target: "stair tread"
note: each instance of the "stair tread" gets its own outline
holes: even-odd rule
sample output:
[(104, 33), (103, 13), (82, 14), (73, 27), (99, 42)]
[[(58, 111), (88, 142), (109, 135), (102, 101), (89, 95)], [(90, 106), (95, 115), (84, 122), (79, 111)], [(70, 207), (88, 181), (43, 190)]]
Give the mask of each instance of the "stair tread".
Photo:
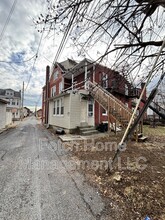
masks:
[(95, 127), (83, 127), (81, 128), (80, 126), (80, 131), (86, 131), (95, 130)]

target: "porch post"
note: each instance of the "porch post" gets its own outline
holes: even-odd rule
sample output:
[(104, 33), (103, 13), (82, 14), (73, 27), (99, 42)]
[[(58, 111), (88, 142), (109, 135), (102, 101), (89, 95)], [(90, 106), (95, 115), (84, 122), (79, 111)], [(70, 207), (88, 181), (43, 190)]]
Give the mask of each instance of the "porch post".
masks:
[(72, 92), (74, 88), (74, 74), (72, 72)]
[(93, 82), (95, 82), (95, 64), (93, 64)]

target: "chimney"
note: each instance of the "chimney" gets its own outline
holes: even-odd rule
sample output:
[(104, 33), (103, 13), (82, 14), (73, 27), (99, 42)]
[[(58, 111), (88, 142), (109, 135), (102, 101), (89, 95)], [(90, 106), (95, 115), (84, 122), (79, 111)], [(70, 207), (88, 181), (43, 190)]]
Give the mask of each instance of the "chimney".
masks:
[(49, 94), (49, 81), (50, 71), (50, 67), (48, 66), (46, 66), (46, 84), (45, 99), (45, 124), (48, 124), (48, 120), (49, 110), (49, 100), (48, 102)]

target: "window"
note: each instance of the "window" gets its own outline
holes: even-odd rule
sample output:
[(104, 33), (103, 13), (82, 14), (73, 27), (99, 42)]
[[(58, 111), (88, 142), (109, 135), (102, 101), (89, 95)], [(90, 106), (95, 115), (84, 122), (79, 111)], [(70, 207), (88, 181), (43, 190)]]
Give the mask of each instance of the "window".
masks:
[(107, 74), (103, 72), (102, 75), (102, 84), (103, 88), (106, 88), (104, 89), (108, 88), (108, 74)]
[(64, 113), (64, 106), (63, 99), (59, 99), (55, 101), (54, 100), (53, 109), (53, 115), (63, 115)]
[(19, 105), (19, 101), (17, 99), (17, 105)]
[(61, 101), (57, 100), (57, 115), (61, 114), (60, 113), (60, 102)]
[(57, 114), (56, 113), (56, 101), (54, 101), (53, 111), (53, 115)]
[(15, 105), (15, 101), (12, 101), (12, 105)]
[(113, 79), (112, 82), (112, 89), (116, 89), (117, 87), (117, 83), (116, 79)]
[(128, 95), (128, 86), (129, 85), (125, 84), (125, 95)]
[(56, 94), (56, 86), (53, 86), (51, 89), (51, 97), (55, 96)]
[(54, 79), (55, 81), (58, 77), (58, 75), (59, 73), (57, 69), (54, 73)]
[(93, 101), (88, 101), (88, 116), (91, 116), (89, 117), (93, 116)]
[(61, 93), (63, 89), (63, 83), (61, 81), (59, 84), (59, 93)]
[(107, 116), (107, 112), (103, 107), (102, 110), (102, 115)]
[(61, 99), (61, 115), (65, 114), (64, 113), (64, 108), (63, 99)]

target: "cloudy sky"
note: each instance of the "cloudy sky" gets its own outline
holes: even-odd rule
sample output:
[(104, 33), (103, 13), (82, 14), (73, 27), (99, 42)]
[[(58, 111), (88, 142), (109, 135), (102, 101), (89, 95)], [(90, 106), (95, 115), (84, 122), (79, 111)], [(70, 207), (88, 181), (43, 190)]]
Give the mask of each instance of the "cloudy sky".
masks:
[[(42, 35), (35, 26), (33, 19), (36, 20), (40, 14), (47, 11), (47, 0), (30, 0), (26, 1), (16, 0), (1, 0), (0, 3), (0, 72), (0, 88), (4, 89), (9, 88), (19, 91), (22, 87), (23, 81), (25, 82), (25, 96), (24, 105), (30, 107), (30, 106), (34, 107), (37, 103), (38, 109), (41, 105), (41, 98), (42, 88), (45, 82), (45, 74), (46, 64), (51, 66), (54, 59), (55, 55), (62, 36), (58, 35), (55, 37), (47, 37), (45, 32), (42, 37)], [(69, 43), (65, 48), (62, 53), (59, 61), (62, 61), (68, 58), (72, 58), (77, 56), (77, 48), (70, 48)], [(36, 60), (36, 54), (38, 55)], [(83, 57), (79, 57), (80, 59)]]
[[(45, 81), (45, 71), (46, 65), (51, 65), (54, 59), (57, 48), (58, 43), (60, 39), (48, 38), (37, 30), (34, 25), (33, 18), (36, 19), (39, 14), (47, 10), (46, 0), (30, 0), (26, 1), (16, 0), (1, 0), (0, 3), (0, 71), (0, 88), (10, 88), (16, 90), (22, 89), (23, 80), (25, 83), (25, 106), (33, 106), (37, 105), (39, 108), (41, 105), (41, 97), (42, 87)], [(63, 55), (61, 57), (62, 60), (69, 56), (69, 52), (64, 51)], [(36, 60), (37, 51), (38, 52), (38, 56)], [(13, 5), (14, 10), (11, 9)]]

